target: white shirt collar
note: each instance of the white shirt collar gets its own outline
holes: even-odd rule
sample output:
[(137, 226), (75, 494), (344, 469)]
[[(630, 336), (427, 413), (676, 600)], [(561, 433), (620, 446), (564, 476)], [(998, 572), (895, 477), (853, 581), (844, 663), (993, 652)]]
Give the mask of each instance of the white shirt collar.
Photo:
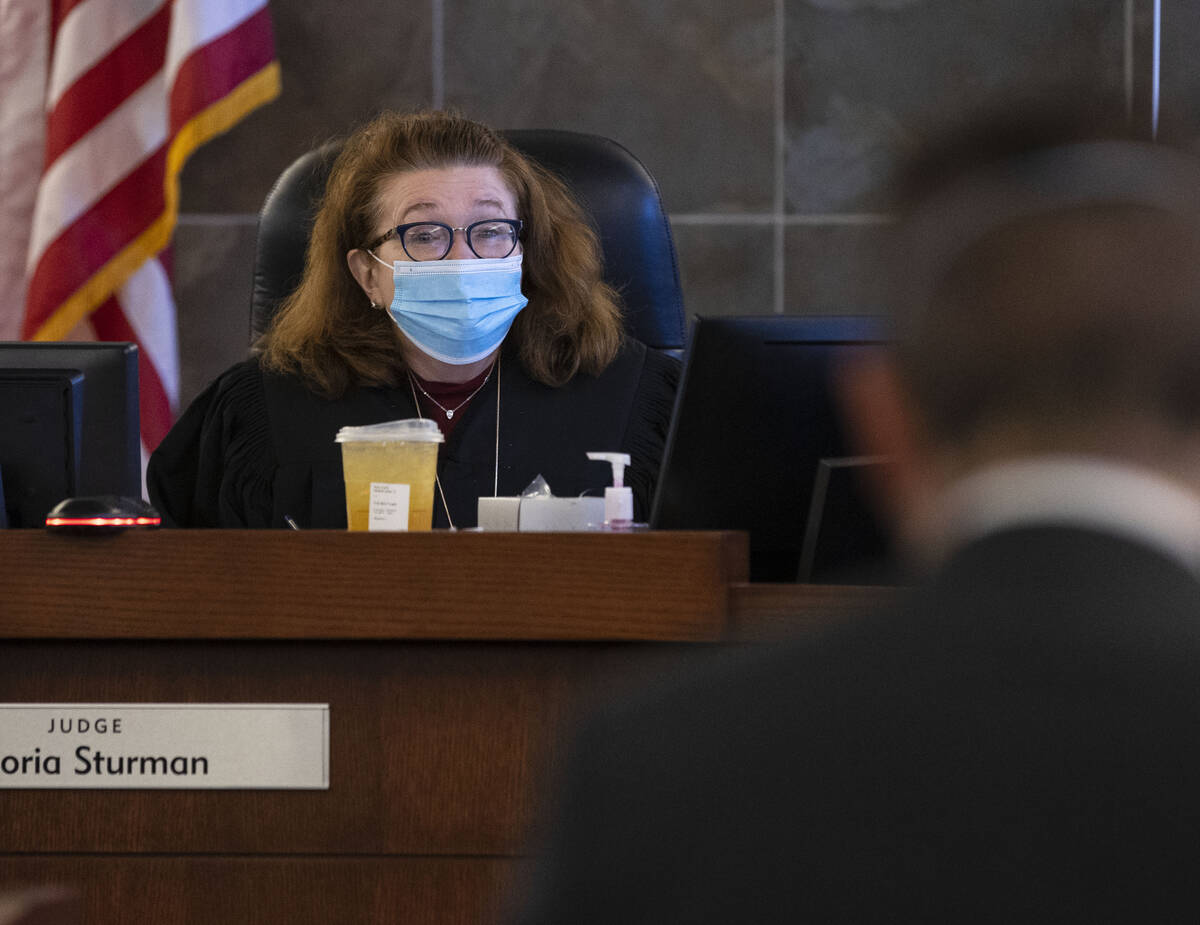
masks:
[(1179, 484), (1149, 470), (1095, 457), (1073, 456), (1048, 456), (991, 466), (971, 474), (951, 485), (941, 496), (923, 533), (929, 540), (933, 561), (940, 561), (950, 551), (974, 539), (1002, 529), (1031, 524), (1073, 526), (1096, 529), (1153, 547), (1200, 573), (1200, 496)]

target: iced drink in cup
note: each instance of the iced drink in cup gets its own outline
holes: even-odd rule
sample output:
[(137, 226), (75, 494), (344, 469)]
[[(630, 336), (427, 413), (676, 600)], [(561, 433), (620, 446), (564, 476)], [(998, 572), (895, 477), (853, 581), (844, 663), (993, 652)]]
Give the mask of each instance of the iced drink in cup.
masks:
[(348, 527), (350, 531), (429, 531), (431, 527), (438, 446), (444, 438), (435, 421), (427, 419), (406, 419), (365, 426), (340, 428), (335, 439), (341, 446), (346, 498)]

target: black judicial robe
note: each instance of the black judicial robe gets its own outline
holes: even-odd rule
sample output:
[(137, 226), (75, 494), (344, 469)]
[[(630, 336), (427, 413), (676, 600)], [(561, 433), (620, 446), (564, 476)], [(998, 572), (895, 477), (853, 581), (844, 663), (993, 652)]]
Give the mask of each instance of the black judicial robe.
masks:
[[(346, 516), (338, 428), (419, 416), (407, 380), (397, 387), (356, 389), (337, 401), (317, 396), (297, 377), (266, 372), (254, 357), (227, 370), (196, 398), (151, 457), (147, 477), (150, 499), (169, 526), (283, 528), (290, 516), (301, 528), (346, 528)], [(471, 527), (477, 523), (477, 498), (492, 495), (497, 455), (500, 495), (519, 495), (540, 473), (557, 496), (600, 495), (611, 480), (611, 466), (586, 459), (587, 451), (627, 452), (631, 457), (625, 480), (633, 489), (636, 518), (647, 518), (680, 372), (677, 360), (629, 339), (614, 361), (600, 376), (578, 375), (561, 388), (551, 388), (529, 378), (514, 351), (505, 347), (499, 371), (467, 405), (446, 443), (439, 448), (438, 474), (455, 527)], [(445, 508), (435, 491), (434, 527), (448, 527)], [(497, 387), (499, 391), (499, 449), (496, 440)]]

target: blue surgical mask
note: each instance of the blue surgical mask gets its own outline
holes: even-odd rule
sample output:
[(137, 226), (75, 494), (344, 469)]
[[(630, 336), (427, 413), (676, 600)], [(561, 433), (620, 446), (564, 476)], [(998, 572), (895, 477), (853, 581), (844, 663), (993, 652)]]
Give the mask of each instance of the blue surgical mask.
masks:
[[(528, 303), (521, 291), (521, 253), (498, 259), (467, 259), (393, 263), (394, 296), (388, 311), (397, 326), (416, 347), (434, 359), (453, 365), (465, 365), (486, 358), (502, 343), (517, 313)], [(372, 257), (387, 267), (385, 262), (372, 253)]]

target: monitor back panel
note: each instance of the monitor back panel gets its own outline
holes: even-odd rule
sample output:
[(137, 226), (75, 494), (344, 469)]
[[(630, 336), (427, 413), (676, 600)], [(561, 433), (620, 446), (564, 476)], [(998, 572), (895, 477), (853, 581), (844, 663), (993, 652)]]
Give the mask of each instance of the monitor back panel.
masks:
[[(741, 529), (750, 533), (751, 579), (761, 581), (795, 581), (799, 573), (801, 552), (821, 461), (855, 456), (843, 429), (834, 391), (835, 368), (859, 351), (877, 349), (884, 339), (884, 322), (875, 316), (742, 316), (694, 319), (651, 516), (651, 526), (661, 529)], [(839, 534), (865, 534), (878, 547), (880, 530), (862, 504), (852, 506), (861, 522), (836, 525)], [(807, 580), (833, 579), (842, 568), (850, 576), (857, 563), (821, 557), (824, 575), (808, 574)]]
[(77, 420), (80, 437), (76, 491), (80, 495), (116, 494), (141, 497), (140, 424), (138, 386), (138, 350), (135, 344), (123, 342), (81, 342), (0, 342), (0, 369), (55, 369), (82, 374), (82, 402)]
[(80, 373), (64, 370), (0, 369), (0, 496), (4, 505), (0, 527), (44, 527), (46, 514), (61, 500), (76, 493), (79, 462), (83, 377)]

